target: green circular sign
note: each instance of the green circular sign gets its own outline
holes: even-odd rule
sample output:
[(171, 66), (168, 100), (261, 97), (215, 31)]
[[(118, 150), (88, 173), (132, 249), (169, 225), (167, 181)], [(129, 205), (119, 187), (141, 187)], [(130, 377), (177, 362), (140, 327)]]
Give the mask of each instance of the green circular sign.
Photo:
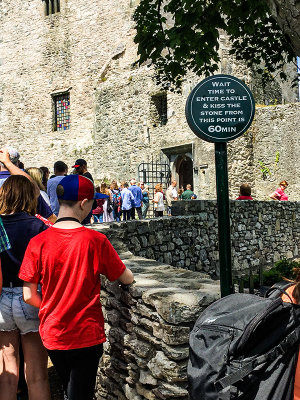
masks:
[(228, 75), (214, 75), (203, 80), (194, 88), (188, 97), (186, 104), (186, 115), (187, 121), (190, 127), (197, 136), (209, 142), (226, 142), (235, 139), (244, 133), (250, 126), (254, 117), (255, 111), (255, 104), (253, 96), (249, 88), (240, 80), (235, 77)]

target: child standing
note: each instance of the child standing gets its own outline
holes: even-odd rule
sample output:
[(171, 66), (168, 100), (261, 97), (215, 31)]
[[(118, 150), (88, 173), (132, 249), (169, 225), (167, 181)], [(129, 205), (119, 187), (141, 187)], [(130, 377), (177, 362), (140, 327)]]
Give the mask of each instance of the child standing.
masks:
[[(111, 281), (118, 280), (125, 284), (133, 283), (133, 274), (122, 262), (107, 238), (102, 234), (82, 226), (80, 222), (89, 214), (93, 203), (94, 195), (94, 185), (90, 180), (80, 175), (71, 175), (62, 179), (57, 188), (57, 193), (60, 204), (58, 219), (53, 228), (49, 229), (30, 241), (20, 271), (20, 278), (24, 280), (24, 298), (27, 303), (40, 308), (39, 314), (40, 320), (40, 332), (43, 342), (56, 369), (62, 380), (64, 388), (69, 400), (92, 400), (99, 360), (102, 354), (105, 339), (104, 322), (100, 301), (100, 274), (104, 275)], [(42, 295), (37, 291), (39, 281), (41, 283)]]

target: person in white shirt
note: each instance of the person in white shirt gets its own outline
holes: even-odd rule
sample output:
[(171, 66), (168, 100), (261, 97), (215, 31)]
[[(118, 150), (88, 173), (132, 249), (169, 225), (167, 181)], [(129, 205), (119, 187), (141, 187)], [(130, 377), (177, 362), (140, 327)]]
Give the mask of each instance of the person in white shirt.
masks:
[(178, 195), (177, 190), (176, 188), (177, 184), (176, 180), (172, 180), (171, 184), (166, 191), (166, 195), (167, 207), (168, 216), (171, 216), (171, 211), (172, 201), (174, 201), (178, 200)]
[(165, 208), (164, 205), (164, 199), (162, 186), (161, 184), (157, 184), (155, 187), (155, 192), (154, 199), (152, 200), (154, 204), (154, 209), (155, 217), (162, 217)]

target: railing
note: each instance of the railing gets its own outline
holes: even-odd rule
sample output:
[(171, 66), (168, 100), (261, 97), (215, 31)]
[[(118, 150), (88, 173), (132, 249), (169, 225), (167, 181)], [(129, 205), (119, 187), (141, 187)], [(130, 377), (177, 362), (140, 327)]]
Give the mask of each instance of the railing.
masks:
[(246, 292), (252, 294), (264, 295), (267, 289), (268, 288), (263, 285), (263, 267), (261, 266), (259, 267), (258, 276), (258, 285), (255, 285), (255, 277), (256, 273), (254, 276), (252, 269), (250, 269), (250, 271), (249, 275), (242, 275), (238, 277), (234, 278), (235, 285), (238, 289), (239, 294), (240, 293), (244, 293)]

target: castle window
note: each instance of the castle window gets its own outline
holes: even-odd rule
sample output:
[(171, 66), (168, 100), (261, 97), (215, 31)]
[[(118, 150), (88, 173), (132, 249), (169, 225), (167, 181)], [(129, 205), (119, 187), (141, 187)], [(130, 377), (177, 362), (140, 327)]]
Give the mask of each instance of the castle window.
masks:
[(44, 12), (46, 16), (48, 16), (52, 14), (59, 13), (60, 11), (60, 0), (43, 0), (44, 6)]
[(166, 125), (168, 119), (167, 114), (167, 94), (163, 93), (159, 93), (161, 94), (151, 95), (151, 100), (150, 115), (153, 126), (161, 126)]
[(64, 92), (66, 93), (61, 93), (57, 95), (52, 95), (53, 101), (54, 116), (53, 121), (53, 130), (56, 131), (63, 131), (69, 129), (70, 129), (70, 93), (68, 92)]

